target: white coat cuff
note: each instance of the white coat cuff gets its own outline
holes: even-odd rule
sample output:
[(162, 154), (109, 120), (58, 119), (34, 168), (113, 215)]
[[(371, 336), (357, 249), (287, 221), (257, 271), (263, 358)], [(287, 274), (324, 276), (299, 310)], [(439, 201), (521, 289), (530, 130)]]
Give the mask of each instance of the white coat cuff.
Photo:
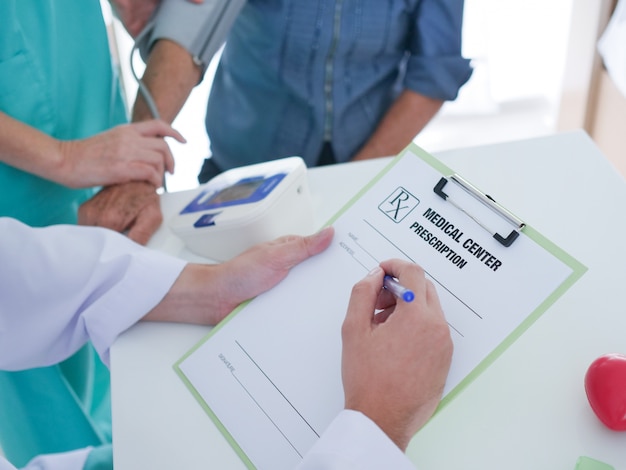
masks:
[[(86, 448), (68, 452), (41, 455), (34, 458), (24, 467), (20, 470), (82, 470), (92, 447)], [(0, 463), (0, 469), (3, 469), (2, 465)], [(9, 469), (12, 467), (7, 467), (5, 468)]]
[(392, 468), (396, 470), (415, 470), (415, 468), (405, 455), (373, 421), (360, 412), (349, 410), (344, 410), (333, 421), (310, 451), (306, 455), (297, 470), (317, 470), (324, 469), (328, 470), (353, 469), (357, 468), (361, 470), (388, 468)]

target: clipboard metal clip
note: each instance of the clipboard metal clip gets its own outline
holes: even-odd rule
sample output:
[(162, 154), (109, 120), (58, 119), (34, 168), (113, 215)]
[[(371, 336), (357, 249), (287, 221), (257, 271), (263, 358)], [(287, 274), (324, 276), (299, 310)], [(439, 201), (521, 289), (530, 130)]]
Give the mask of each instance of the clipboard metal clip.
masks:
[(518, 238), (520, 231), (527, 225), (521, 220), (499, 204), (491, 197), (483, 193), (458, 175), (454, 174), (448, 178), (458, 185), (469, 194), (475, 198), (514, 226), (513, 230), (505, 237), (492, 230), (474, 216), (470, 214), (457, 203), (450, 198), (443, 190), (448, 182), (447, 177), (442, 177), (433, 189), (435, 193), (448, 202), (467, 215), (480, 226), (487, 231), (500, 243), (505, 247), (509, 247)]

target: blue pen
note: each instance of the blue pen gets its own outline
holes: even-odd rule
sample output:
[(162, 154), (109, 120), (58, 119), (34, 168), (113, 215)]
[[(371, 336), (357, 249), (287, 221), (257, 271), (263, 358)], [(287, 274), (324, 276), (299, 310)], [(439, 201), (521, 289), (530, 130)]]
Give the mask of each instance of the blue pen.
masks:
[(406, 302), (410, 302), (414, 300), (414, 293), (409, 289), (401, 285), (396, 279), (389, 275), (385, 275), (384, 280), (383, 287), (391, 292), (395, 296), (400, 299), (404, 300)]

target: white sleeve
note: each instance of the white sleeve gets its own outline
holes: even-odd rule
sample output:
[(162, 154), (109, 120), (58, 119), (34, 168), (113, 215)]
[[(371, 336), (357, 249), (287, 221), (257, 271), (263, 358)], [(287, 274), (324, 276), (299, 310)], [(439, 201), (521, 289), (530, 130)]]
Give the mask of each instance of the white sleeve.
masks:
[(8, 462), (4, 457), (0, 456), (0, 470), (15, 470), (15, 467)]
[(343, 410), (334, 420), (314, 446), (304, 457), (297, 470), (349, 470), (353, 469), (366, 470), (378, 470), (382, 468), (387, 468), (397, 470), (416, 470), (413, 465), (406, 456), (373, 421), (360, 412), (349, 410)]
[(104, 361), (108, 363), (109, 348), (118, 336), (159, 303), (184, 268), (185, 262), (138, 245), (118, 233), (101, 228), (61, 225), (42, 228), (32, 228), (9, 218), (0, 218), (0, 369), (16, 370), (53, 364), (69, 357), (90, 339)]
[[(48, 454), (35, 457), (23, 467), (19, 470), (59, 470), (82, 469), (92, 448), (90, 447), (78, 450), (54, 454)], [(0, 456), (0, 470), (17, 470), (12, 464)]]
[(15, 467), (8, 462), (4, 457), (0, 456), (0, 470), (15, 470)]

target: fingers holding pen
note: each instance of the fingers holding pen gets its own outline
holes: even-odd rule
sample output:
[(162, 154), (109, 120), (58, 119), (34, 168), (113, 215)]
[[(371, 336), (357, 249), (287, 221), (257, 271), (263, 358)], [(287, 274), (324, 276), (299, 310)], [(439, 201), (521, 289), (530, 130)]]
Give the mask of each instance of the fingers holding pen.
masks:
[[(414, 290), (406, 289), (420, 300), (425, 296), (426, 289), (424, 271), (416, 264), (396, 259), (385, 261), (370, 271), (367, 276), (356, 284), (353, 288), (348, 313), (347, 320), (356, 317), (364, 324), (377, 325), (385, 322), (396, 309), (408, 309), (408, 307), (400, 305), (406, 303), (406, 297), (397, 298), (397, 292), (383, 288), (386, 282), (386, 278), (390, 276), (398, 280), (402, 279), (406, 286), (412, 286)], [(402, 288), (400, 281), (395, 283)]]
[(380, 299), (382, 283), (385, 274), (382, 267), (378, 266), (369, 272), (367, 276), (355, 284), (352, 289), (346, 317), (343, 324), (342, 333), (344, 337), (344, 344), (356, 332), (361, 333), (369, 329), (374, 321), (375, 310), (380, 308)]
[(432, 282), (427, 278), (424, 270), (417, 264), (396, 259), (392, 259), (381, 262), (382, 269), (389, 275), (398, 280), (400, 284), (410, 290), (414, 294), (414, 298), (412, 302), (417, 302), (416, 308), (412, 308), (404, 302), (399, 302), (400, 308), (421, 316), (434, 316), (440, 320), (445, 321), (444, 315), (440, 305), (438, 294)]
[(424, 270), (418, 264), (397, 259), (391, 259), (380, 262), (380, 265), (386, 274), (398, 280), (399, 283), (409, 289), (414, 293), (414, 298), (418, 300), (424, 297), (426, 292), (426, 281), (427, 281)]
[[(424, 425), (436, 408), (441, 396), (451, 361), (452, 347), (449, 328), (443, 315), (434, 286), (426, 279), (424, 271), (414, 263), (398, 260), (390, 260), (382, 263), (354, 286), (342, 330), (343, 345), (342, 368), (346, 408), (361, 411), (372, 419), (401, 449), (405, 449), (414, 433)], [(390, 274), (405, 287), (413, 291), (415, 298), (409, 302), (398, 298), (382, 287), (385, 274)]]

